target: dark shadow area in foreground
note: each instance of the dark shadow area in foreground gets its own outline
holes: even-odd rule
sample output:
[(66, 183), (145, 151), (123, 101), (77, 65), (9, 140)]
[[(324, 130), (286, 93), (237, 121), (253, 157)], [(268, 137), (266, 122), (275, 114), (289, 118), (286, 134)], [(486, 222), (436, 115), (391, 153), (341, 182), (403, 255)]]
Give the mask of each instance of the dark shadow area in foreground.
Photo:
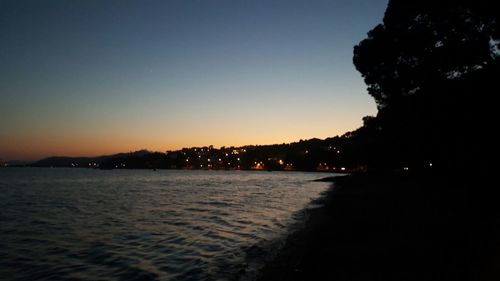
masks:
[(499, 248), (498, 213), (494, 202), (495, 194), (478, 192), (477, 185), (486, 184), (480, 180), (450, 179), (444, 176), (400, 174), (366, 174), (343, 177), (336, 179), (331, 190), (325, 198), (325, 207), (311, 210), (304, 228), (290, 235), (284, 247), (274, 260), (261, 271), (258, 280), (500, 280), (500, 275), (496, 266), (500, 262)]

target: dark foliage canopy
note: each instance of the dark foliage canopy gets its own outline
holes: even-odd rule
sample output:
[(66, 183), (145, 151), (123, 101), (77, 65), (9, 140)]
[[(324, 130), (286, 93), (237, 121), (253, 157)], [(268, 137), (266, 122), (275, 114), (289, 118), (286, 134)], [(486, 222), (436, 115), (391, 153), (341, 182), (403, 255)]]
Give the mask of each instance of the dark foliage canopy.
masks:
[(494, 148), (490, 140), (494, 111), (494, 95), (498, 87), (500, 52), (500, 13), (494, 1), (483, 0), (442, 1), (412, 1), (390, 0), (383, 22), (368, 33), (368, 37), (354, 48), (354, 64), (365, 80), (369, 94), (374, 97), (379, 110), (376, 120), (370, 123), (380, 129), (377, 142), (378, 162), (421, 165), (437, 162), (445, 169), (463, 169), (473, 162), (488, 168), (488, 153)]
[(499, 13), (494, 1), (486, 0), (462, 1), (410, 1), (394, 0), (389, 3), (383, 22), (368, 33), (368, 38), (362, 41), (354, 50), (354, 64), (364, 77), (370, 93), (375, 99), (380, 108), (387, 106), (401, 97), (414, 95), (445, 81), (458, 79), (467, 74), (478, 71), (498, 62), (500, 44)]

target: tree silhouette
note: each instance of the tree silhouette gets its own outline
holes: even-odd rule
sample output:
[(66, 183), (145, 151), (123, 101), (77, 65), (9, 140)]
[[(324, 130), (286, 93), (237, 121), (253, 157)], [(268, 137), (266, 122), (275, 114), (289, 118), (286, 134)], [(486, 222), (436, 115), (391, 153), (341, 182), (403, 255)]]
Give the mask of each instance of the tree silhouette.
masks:
[(491, 130), (493, 97), (489, 88), (497, 88), (500, 51), (499, 13), (492, 1), (483, 0), (467, 1), (412, 1), (390, 0), (383, 22), (368, 33), (368, 37), (354, 48), (354, 64), (364, 77), (370, 95), (374, 97), (379, 110), (376, 121), (382, 129), (379, 148), (386, 153), (383, 160), (398, 165), (409, 165), (422, 166), (436, 164), (445, 169), (462, 169), (474, 162), (486, 163), (485, 157), (479, 158), (478, 155), (485, 155), (492, 147), (478, 140), (483, 138), (474, 133), (478, 129), (484, 137)]

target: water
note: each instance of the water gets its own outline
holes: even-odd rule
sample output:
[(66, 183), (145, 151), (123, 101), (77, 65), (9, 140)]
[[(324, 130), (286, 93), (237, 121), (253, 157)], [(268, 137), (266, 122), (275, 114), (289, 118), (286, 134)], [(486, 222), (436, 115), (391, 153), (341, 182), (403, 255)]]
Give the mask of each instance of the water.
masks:
[(236, 280), (249, 277), (260, 266), (276, 243), (283, 240), (289, 227), (297, 221), (297, 213), (329, 187), (327, 183), (310, 181), (326, 175), (317, 173), (218, 171), (181, 171), (117, 170), (105, 171), (86, 169), (0, 168), (0, 280)]

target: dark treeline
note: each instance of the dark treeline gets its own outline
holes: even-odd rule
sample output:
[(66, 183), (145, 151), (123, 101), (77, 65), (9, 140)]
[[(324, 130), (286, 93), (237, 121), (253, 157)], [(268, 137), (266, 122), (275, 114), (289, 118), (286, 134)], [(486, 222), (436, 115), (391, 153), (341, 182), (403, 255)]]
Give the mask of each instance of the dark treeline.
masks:
[(491, 154), (494, 149), (492, 138), (494, 104), (493, 97), (498, 85), (500, 48), (499, 12), (489, 0), (459, 1), (390, 1), (383, 22), (368, 33), (368, 37), (354, 48), (354, 64), (362, 74), (368, 87), (369, 94), (373, 96), (378, 106), (378, 115), (374, 118), (367, 118), (364, 126), (356, 136), (366, 149), (366, 162), (369, 166), (384, 169), (404, 164), (417, 168), (432, 164), (433, 168), (441, 171), (478, 170), (485, 172), (491, 169), (492, 159)]
[[(405, 163), (412, 170), (433, 169), (434, 173), (417, 173), (403, 180), (392, 177), (383, 178), (379, 189), (387, 188), (386, 199), (407, 204), (386, 216), (392, 224), (381, 238), (396, 237), (388, 243), (396, 248), (409, 246), (419, 250), (431, 245), (427, 250), (402, 253), (389, 252), (387, 264), (398, 264), (399, 260), (410, 261), (402, 265), (417, 264), (418, 268), (408, 268), (409, 278), (375, 278), (369, 280), (499, 280), (498, 259), (500, 251), (499, 192), (492, 184), (495, 150), (495, 100), (500, 74), (500, 11), (492, 0), (466, 0), (412, 1), (390, 0), (383, 22), (368, 33), (368, 37), (354, 48), (354, 64), (364, 78), (370, 94), (378, 105), (378, 116), (365, 119), (365, 124), (354, 136), (365, 150), (366, 163), (371, 169), (386, 170)], [(380, 276), (390, 275), (392, 270), (383, 271), (384, 263), (377, 263)], [(379, 203), (375, 209), (382, 210), (383, 200), (374, 199)], [(369, 230), (369, 220), (362, 230)], [(369, 197), (369, 191), (360, 196)], [(376, 181), (367, 177), (366, 182)], [(402, 237), (399, 243), (393, 243)]]

